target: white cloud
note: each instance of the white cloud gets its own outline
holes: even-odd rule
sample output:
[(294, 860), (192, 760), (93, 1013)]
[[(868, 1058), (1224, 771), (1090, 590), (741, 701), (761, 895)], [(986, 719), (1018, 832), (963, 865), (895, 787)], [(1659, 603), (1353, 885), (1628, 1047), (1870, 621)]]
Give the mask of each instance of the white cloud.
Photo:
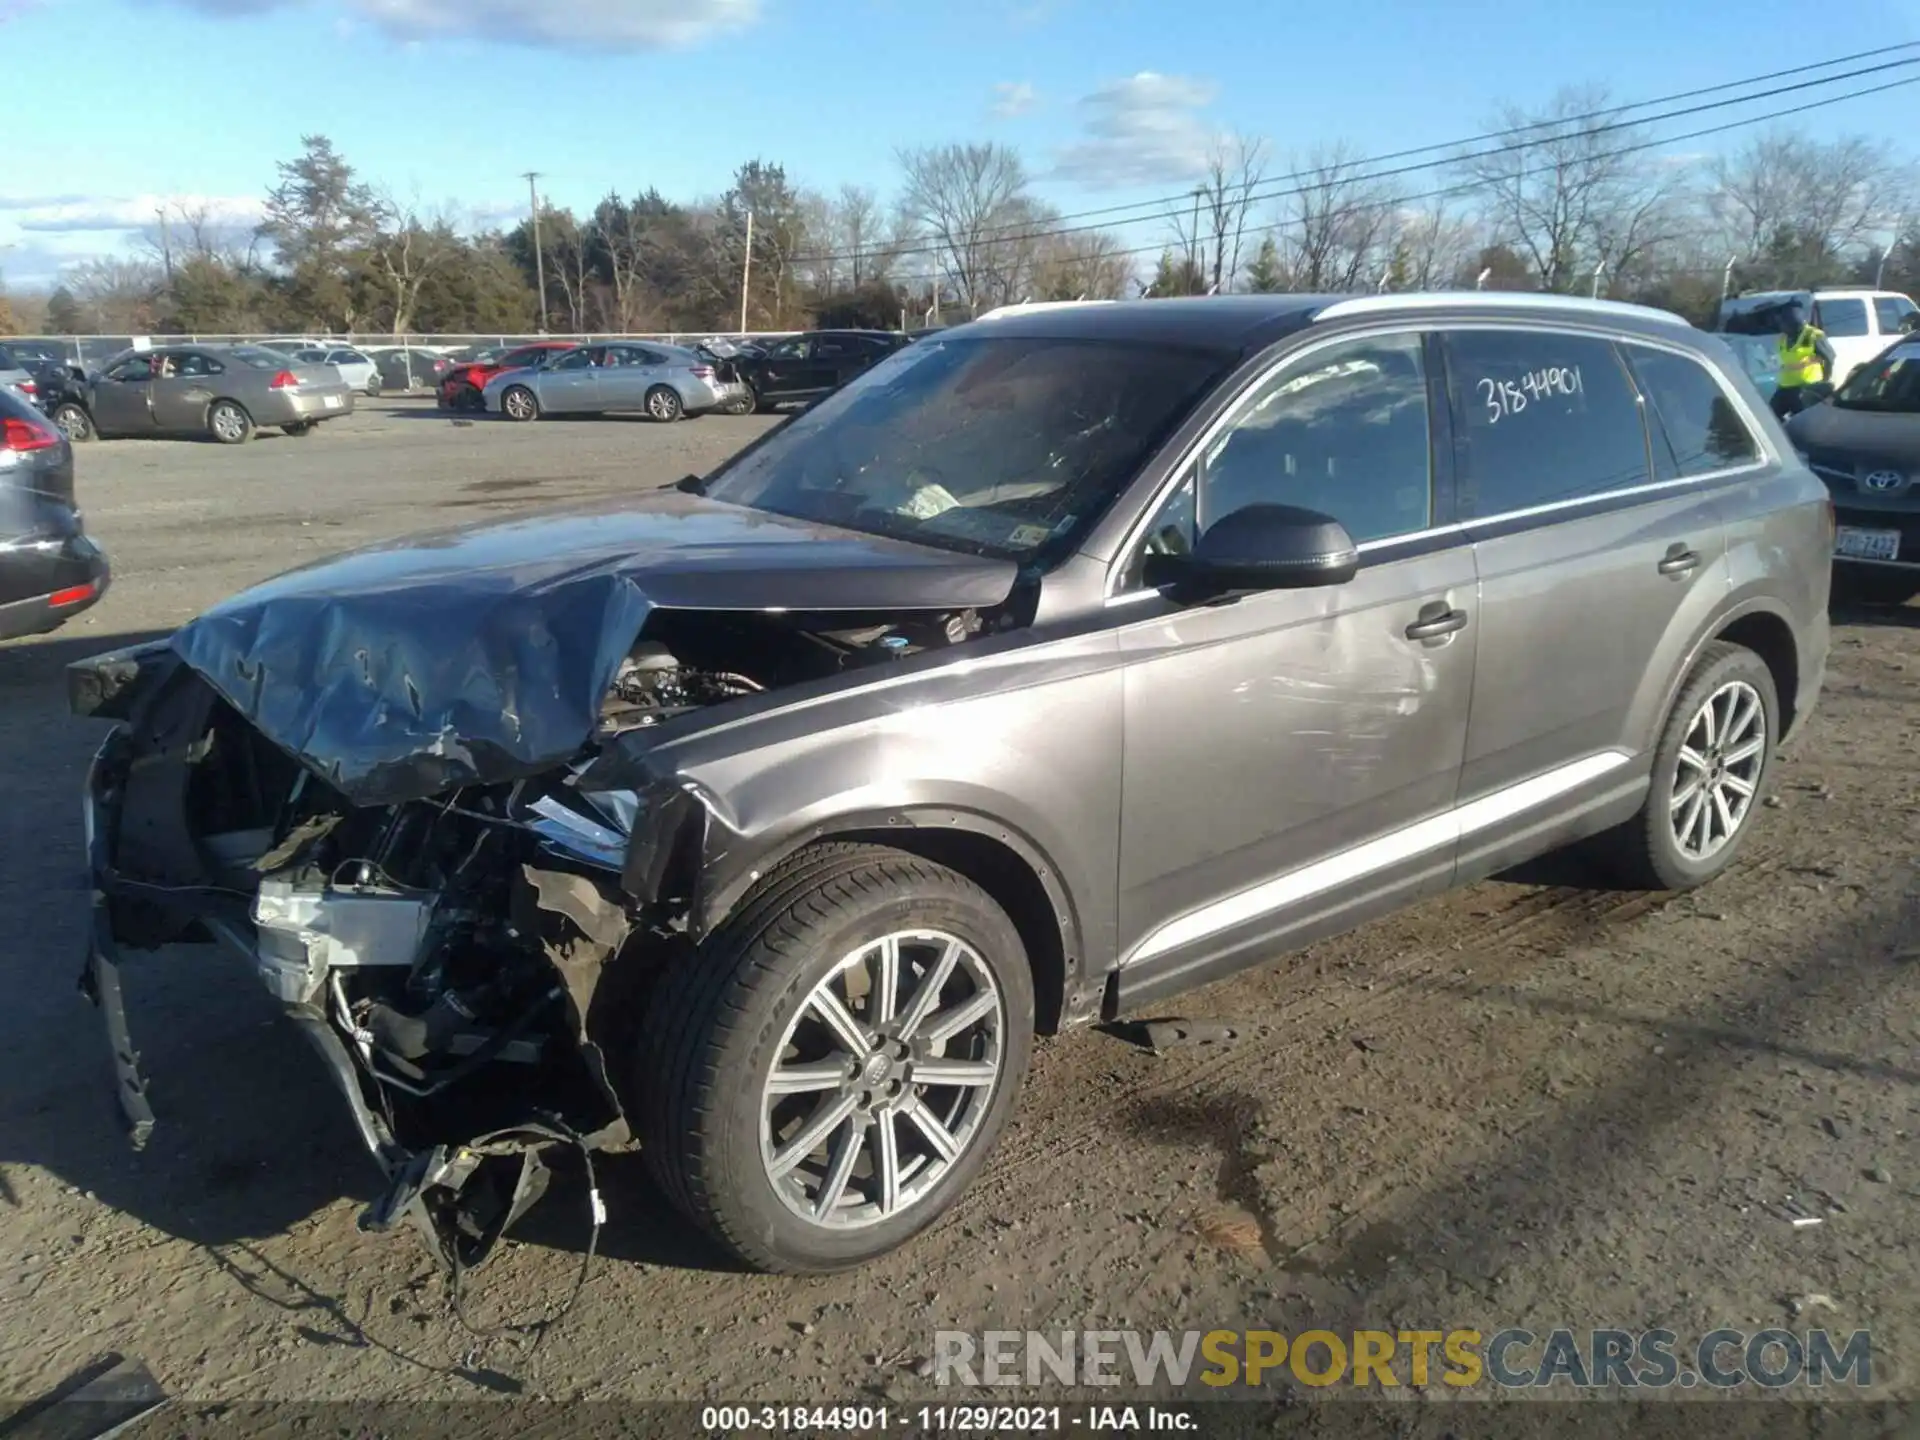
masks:
[(1143, 71), (1092, 93), (1081, 100), (1083, 138), (1062, 148), (1057, 155), (1054, 175), (1096, 188), (1180, 183), (1201, 174), (1217, 135), (1199, 113), (1215, 100), (1218, 88), (1212, 81)]
[[(333, 0), (326, 6), (338, 20), (359, 20), (394, 39), (406, 42), (446, 39), (474, 39), (506, 44), (599, 51), (633, 51), (682, 48), (753, 24), (759, 19), (761, 0)], [(147, 0), (182, 6), (221, 18), (241, 17), (320, 4), (320, 0)]]
[(1002, 82), (994, 86), (995, 99), (991, 107), (991, 114), (1001, 118), (1013, 118), (1024, 114), (1033, 108), (1037, 101), (1037, 91), (1030, 82)]
[(54, 196), (0, 196), (0, 216), (21, 232), (49, 235), (140, 231), (156, 226), (162, 209), (175, 224), (190, 216), (220, 227), (251, 227), (259, 222), (263, 210), (258, 198), (183, 194), (148, 194), (130, 197)]

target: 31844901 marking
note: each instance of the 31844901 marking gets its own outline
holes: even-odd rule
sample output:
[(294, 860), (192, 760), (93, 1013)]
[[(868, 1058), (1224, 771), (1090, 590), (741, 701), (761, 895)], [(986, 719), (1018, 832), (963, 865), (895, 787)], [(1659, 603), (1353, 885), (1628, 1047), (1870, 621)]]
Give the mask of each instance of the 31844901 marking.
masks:
[(1577, 366), (1549, 366), (1522, 375), (1512, 380), (1481, 379), (1476, 383), (1487, 409), (1489, 425), (1523, 413), (1531, 402), (1557, 398), (1575, 398), (1584, 394), (1581, 369)]

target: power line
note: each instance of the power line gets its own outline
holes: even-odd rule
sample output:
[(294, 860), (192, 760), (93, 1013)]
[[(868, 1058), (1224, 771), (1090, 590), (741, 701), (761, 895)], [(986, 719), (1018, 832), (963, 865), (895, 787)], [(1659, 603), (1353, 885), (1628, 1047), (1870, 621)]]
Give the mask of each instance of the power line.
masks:
[[(1625, 114), (1682, 99), (1755, 85), (1774, 79), (1900, 50), (1920, 48), (1920, 42), (1908, 42), (1846, 57), (1598, 111), (1540, 121), (1455, 142), (1442, 142), (1355, 161), (1337, 180), (1250, 193), (1233, 203), (1245, 205), (1312, 193), (1339, 184), (1388, 179), (1529, 150), (1558, 139), (1559, 135), (1460, 154), (1459, 146), (1543, 129), (1558, 130), (1592, 119)], [(1579, 131), (1581, 138), (1656, 124), (1920, 64), (1920, 55), (1635, 119), (1617, 119)], [(1021, 222), (984, 228), (969, 243), (1012, 243), (1176, 219), (1176, 211), (1167, 209), (1108, 224), (1058, 224), (1151, 204), (1178, 205), (1193, 198), (1190, 188), (1174, 197), (1061, 215), (1044, 227), (1021, 229)], [(1700, 132), (1709, 134), (1854, 98), (1893, 86), (1882, 86), (1841, 95)], [(872, 251), (822, 252), (789, 256), (789, 264), (819, 264), (866, 257)], [(1439, 159), (1381, 170), (1368, 168), (1400, 157), (1444, 151), (1453, 151)], [(894, 259), (946, 253), (947, 245), (927, 244), (889, 252)], [(1691, 135), (1672, 136), (1655, 143), (1664, 144), (1695, 137)]]
[[(1721, 133), (1882, 92), (1920, 84), (1920, 74), (1839, 95), (1675, 135), (1657, 138), (1586, 157), (1590, 161), (1610, 160), (1675, 143)], [(1418, 201), (1453, 197), (1487, 188), (1488, 182), (1475, 180), (1405, 196), (1396, 196), (1381, 200), (1355, 202), (1349, 209), (1353, 211), (1400, 208)], [(1107, 252), (1103, 259), (1131, 258), (1167, 250), (1164, 240), (1145, 245)], [(1507, 178), (1517, 179), (1546, 172), (1547, 166), (1534, 170), (1522, 170)], [(1286, 221), (1268, 228), (1275, 230), (1302, 222)], [(1362, 175), (1355, 180), (1377, 178)]]

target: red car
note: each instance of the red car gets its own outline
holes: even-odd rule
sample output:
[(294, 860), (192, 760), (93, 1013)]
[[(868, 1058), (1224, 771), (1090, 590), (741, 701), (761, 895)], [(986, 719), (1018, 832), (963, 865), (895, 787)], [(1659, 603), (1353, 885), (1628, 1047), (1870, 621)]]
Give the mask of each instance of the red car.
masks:
[(532, 342), (507, 351), (489, 360), (456, 364), (439, 380), (438, 403), (442, 408), (476, 412), (483, 409), (481, 393), (488, 380), (502, 371), (536, 364), (550, 353), (577, 348), (577, 342), (553, 340)]

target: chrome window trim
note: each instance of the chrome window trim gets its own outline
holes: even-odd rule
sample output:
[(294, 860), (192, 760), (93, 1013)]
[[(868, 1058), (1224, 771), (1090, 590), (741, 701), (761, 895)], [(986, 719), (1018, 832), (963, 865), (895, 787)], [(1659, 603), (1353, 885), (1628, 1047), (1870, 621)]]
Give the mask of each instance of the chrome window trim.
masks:
[[(1119, 590), (1130, 558), (1152, 519), (1189, 474), (1196, 459), (1240, 412), (1244, 402), (1283, 369), (1329, 345), (1391, 334), (1424, 334), (1463, 330), (1522, 330), (1554, 335), (1566, 329), (1532, 317), (1486, 316), (1451, 324), (1423, 318), (1411, 324), (1388, 323), (1327, 336), (1282, 357), (1250, 380), (1233, 403), (1191, 445), (1130, 528), (1110, 565), (1103, 590), (1104, 604), (1125, 603), (1135, 596), (1160, 594), (1155, 589)], [(1389, 546), (1608, 500), (1719, 482), (1785, 462), (1743, 397), (1729, 389), (1717, 366), (1703, 362), (1692, 348), (1665, 339), (1608, 329), (1582, 327), (1574, 333), (1624, 346), (1641, 345), (1684, 357), (1703, 368), (1740, 415), (1760, 454), (1756, 460), (1699, 474), (1596, 492), (1590, 495), (1513, 510), (1363, 543), (1355, 547), (1362, 555)], [(1628, 372), (1638, 401), (1644, 407), (1638, 379)]]

